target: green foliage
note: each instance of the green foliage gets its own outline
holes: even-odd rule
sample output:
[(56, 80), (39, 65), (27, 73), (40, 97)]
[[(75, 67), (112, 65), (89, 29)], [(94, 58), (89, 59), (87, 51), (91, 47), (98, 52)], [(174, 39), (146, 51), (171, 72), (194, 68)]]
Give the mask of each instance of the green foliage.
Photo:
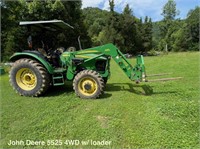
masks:
[(199, 23), (200, 23), (198, 18), (199, 18), (200, 7), (196, 7), (195, 9), (190, 11), (188, 14), (188, 16), (186, 20), (187, 27), (186, 30), (186, 35), (189, 46), (189, 48), (191, 48), (193, 50), (197, 50), (199, 49), (198, 45), (199, 47), (199, 25), (200, 27)]
[(177, 32), (176, 30), (176, 33), (173, 34), (173, 38), (175, 39), (173, 46), (173, 51), (186, 51), (187, 47), (186, 49), (187, 45), (187, 44), (184, 34), (185, 34), (184, 31), (185, 26), (183, 26), (183, 28), (180, 28)]
[(182, 51), (199, 50), (199, 6), (189, 12), (187, 18), (183, 20), (176, 19), (179, 12), (176, 7), (176, 4), (174, 0), (169, 0), (163, 7), (162, 16), (163, 14), (163, 20), (158, 22), (152, 22), (150, 17), (146, 16), (143, 20), (137, 18), (133, 15), (133, 11), (129, 6), (129, 4), (126, 5), (122, 13), (115, 12), (115, 0), (109, 0), (110, 10), (108, 11), (97, 8), (87, 8), (81, 9), (81, 1), (43, 0), (45, 1), (32, 0), (28, 1), (24, 0), (18, 0), (16, 1), (2, 1), (1, 6), (1, 32), (2, 30), (1, 37), (2, 60), (6, 61), (10, 55), (17, 51), (27, 50), (27, 41), (28, 33), (26, 28), (19, 27), (19, 21), (36, 20), (50, 20), (57, 19), (62, 20), (72, 25), (75, 29), (66, 30), (56, 34), (52, 33), (48, 35), (42, 31), (33, 30), (33, 33), (38, 32), (38, 36), (34, 38), (39, 39), (44, 35), (52, 38), (48, 41), (54, 45), (53, 49), (59, 46), (67, 48), (73, 46), (79, 49), (78, 41), (77, 40), (80, 35), (82, 48), (88, 48), (92, 46), (98, 46), (103, 44), (112, 43), (116, 45), (123, 53), (130, 53), (135, 55), (139, 53), (148, 53), (151, 49), (155, 49), (157, 51)]
[(141, 39), (142, 47), (143, 51), (142, 52), (146, 53), (152, 49), (152, 43), (153, 45), (152, 41), (153, 43), (152, 36), (152, 30), (153, 26), (151, 20), (151, 18), (149, 18), (146, 16), (143, 24), (142, 25), (141, 30), (140, 28), (141, 32)]
[[(200, 73), (198, 69), (200, 52), (183, 52), (181, 53), (174, 53), (162, 56), (150, 57), (145, 58), (147, 74), (154, 74), (162, 72), (173, 72), (172, 77), (179, 76), (184, 78), (180, 80), (163, 82), (154, 82), (135, 84), (129, 80), (114, 61), (111, 61), (111, 77), (106, 86), (104, 95), (100, 99), (94, 100), (82, 100), (75, 95), (71, 84), (68, 81), (65, 86), (59, 87), (54, 87), (47, 92), (43, 97), (33, 98), (35, 97), (24, 97), (16, 94), (8, 83), (9, 81), (7, 74), (0, 76), (1, 106), (1, 148), (200, 148), (199, 143), (199, 86), (200, 82), (199, 77)], [(71, 146), (66, 145), (58, 146), (54, 145), (36, 146), (8, 146), (9, 140), (28, 140), (39, 141), (56, 140), (56, 139), (64, 141), (67, 140), (95, 140), (100, 141), (104, 140), (111, 141), (111, 145), (100, 146), (89, 145)], [(130, 59), (131, 63), (135, 65), (135, 59)], [(190, 67), (190, 71), (186, 70)]]
[[(1, 42), (1, 53), (5, 56), (0, 59), (3, 60), (4, 60), (4, 57), (7, 58), (14, 52), (18, 50), (16, 49), (20, 46), (15, 44), (15, 43), (18, 39), (17, 38), (19, 34), (18, 28), (16, 28), (17, 24), (16, 21), (20, 20), (20, 18), (18, 14), (20, 14), (20, 11), (22, 7), (22, 5), (20, 5), (19, 1), (15, 1), (11, 2), (12, 1), (7, 1), (2, 5), (1, 6)], [(14, 35), (16, 32), (16, 36)]]
[(147, 52), (148, 57), (149, 56), (155, 56), (159, 55), (159, 52), (154, 49), (153, 49)]
[(115, 4), (114, 5), (114, 0), (109, 0), (110, 12), (114, 12), (114, 8)]
[(178, 28), (179, 30), (179, 27), (175, 18), (179, 13), (179, 12), (176, 8), (176, 4), (174, 0), (168, 0), (168, 2), (164, 5), (162, 14), (164, 17), (162, 22), (160, 22), (160, 41), (158, 47), (162, 50), (164, 50), (166, 46), (168, 51), (172, 51), (173, 50), (172, 47), (174, 43), (174, 38), (173, 40), (172, 35)]
[(137, 52), (137, 45), (139, 45), (138, 38), (137, 40), (136, 35), (140, 32), (137, 32), (137, 23), (139, 22), (133, 15), (132, 16), (133, 12), (130, 8), (128, 4), (127, 4), (123, 11), (123, 12), (120, 16), (120, 27), (119, 32), (121, 36), (122, 40), (120, 41), (122, 41), (120, 45), (120, 50), (121, 48), (124, 53), (132, 53), (136, 54)]
[[(142, 22), (140, 22), (137, 18), (133, 16), (133, 12), (130, 8), (128, 3), (124, 9), (122, 14), (116, 13), (112, 7), (114, 7), (114, 1), (110, 1), (110, 9), (109, 13), (108, 11), (101, 10), (97, 8), (87, 8), (83, 10), (85, 18), (84, 24), (85, 23), (88, 29), (88, 34), (91, 38), (94, 46), (100, 45), (108, 43), (112, 43), (116, 45), (123, 53), (130, 53), (135, 54), (150, 50), (152, 46), (152, 38), (151, 29), (152, 31), (150, 20), (149, 18), (144, 27)], [(142, 44), (144, 43), (143, 39), (141, 38), (143, 35), (145, 39), (144, 39), (146, 43)], [(144, 49), (143, 45), (144, 46), (145, 46), (145, 51)], [(144, 28), (146, 28), (145, 30), (144, 32)]]
[(200, 7), (196, 7), (195, 9), (190, 11), (188, 14), (188, 16), (184, 22), (183, 21), (180, 27), (173, 36), (174, 36), (174, 40), (175, 42), (173, 46), (174, 51), (188, 51), (186, 50), (198, 51), (199, 49), (199, 20), (197, 19), (199, 16)]
[(197, 50), (198, 45), (196, 41), (198, 40), (198, 17), (197, 13), (192, 15), (194, 19), (189, 19), (192, 23), (187, 23), (189, 21), (176, 19), (176, 16), (180, 13), (176, 8), (176, 4), (174, 0), (169, 0), (164, 6), (162, 15), (164, 16), (163, 20), (158, 22), (152, 22), (150, 17), (146, 16), (144, 20), (136, 18), (133, 13), (128, 4), (127, 4), (121, 14), (114, 12), (114, 1), (110, 1), (110, 12), (96, 8), (87, 8), (83, 10), (85, 18), (84, 22), (88, 29), (88, 34), (91, 38), (94, 46), (95, 46), (111, 42), (118, 46), (120, 50), (124, 53), (130, 53), (134, 54), (143, 53), (148, 53), (151, 49), (155, 49), (157, 51), (178, 51)]
[[(81, 36), (82, 46), (83, 48), (87, 48), (91, 46), (90, 38), (87, 35), (87, 30), (83, 22), (84, 19), (82, 15), (81, 5), (81, 1), (76, 1), (46, 0), (42, 1), (34, 0), (30, 1), (22, 0), (15, 1), (5, 1), (5, 5), (1, 5), (2, 11), (1, 19), (3, 24), (2, 29), (2, 56), (3, 54), (2, 60), (6, 61), (14, 52), (18, 51), (27, 50), (27, 45), (26, 40), (29, 34), (25, 28), (19, 27), (19, 21), (50, 20), (59, 19), (64, 21), (74, 26), (75, 30), (68, 30), (60, 32), (60, 34), (51, 33), (47, 33), (42, 30), (32, 30), (32, 34), (38, 33), (37, 34), (34, 39), (39, 39), (44, 36), (52, 37), (48, 40), (52, 43), (56, 41), (60, 46), (67, 48), (70, 46), (73, 46), (79, 49), (78, 42), (78, 36)], [(57, 44), (52, 48), (56, 48)]]
[(183, 51), (198, 50), (199, 32), (199, 19), (198, 21), (199, 16), (199, 12), (200, 10), (197, 6), (194, 10), (190, 10), (186, 19), (184, 20), (175, 19), (175, 18), (178, 13), (176, 9), (176, 5), (174, 1), (169, 0), (167, 4), (164, 6), (163, 10), (163, 14), (164, 18), (162, 21), (153, 23), (153, 47), (157, 50), (161, 51), (159, 50), (167, 51), (165, 50), (172, 51)]
[(173, 0), (168, 0), (168, 2), (164, 5), (162, 15), (164, 16), (164, 20), (166, 21), (170, 21), (175, 20), (175, 18), (179, 13), (179, 12), (176, 8), (176, 2)]

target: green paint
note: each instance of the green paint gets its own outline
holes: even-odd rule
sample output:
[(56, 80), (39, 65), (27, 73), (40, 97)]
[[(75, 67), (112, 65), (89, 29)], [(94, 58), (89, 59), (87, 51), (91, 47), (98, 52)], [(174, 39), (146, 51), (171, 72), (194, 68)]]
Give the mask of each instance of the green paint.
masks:
[[(73, 52), (64, 52), (60, 57), (60, 65), (63, 69), (58, 73), (63, 73), (63, 75), (66, 75), (67, 80), (73, 80), (78, 71), (78, 68), (81, 68), (89, 70), (94, 70), (98, 72), (102, 77), (108, 77), (109, 79), (110, 73), (110, 58), (108, 57), (112, 57), (113, 59), (130, 80), (135, 81), (143, 81), (145, 77), (145, 69), (143, 56), (138, 56), (137, 58), (135, 67), (133, 67), (123, 54), (117, 47), (112, 44), (107, 44), (105, 45), (104, 45), (87, 49)], [(33, 53), (25, 52), (21, 52), (23, 53), (16, 53), (11, 57), (11, 61), (14, 61), (21, 58), (28, 58), (30, 57), (35, 59), (41, 63), (47, 69), (50, 74), (55, 74), (57, 73), (51, 65), (50, 63)], [(101, 60), (106, 61), (106, 68), (104, 71), (100, 71), (96, 68), (95, 64), (97, 60)], [(83, 62), (79, 64), (74, 64), (73, 61), (74, 58), (83, 60)]]
[(45, 60), (35, 54), (26, 52), (16, 52), (18, 53), (14, 53), (11, 57), (10, 60), (13, 61), (15, 61), (22, 58), (32, 58), (38, 61), (47, 69), (50, 74), (53, 74), (53, 70), (54, 70), (51, 64)]

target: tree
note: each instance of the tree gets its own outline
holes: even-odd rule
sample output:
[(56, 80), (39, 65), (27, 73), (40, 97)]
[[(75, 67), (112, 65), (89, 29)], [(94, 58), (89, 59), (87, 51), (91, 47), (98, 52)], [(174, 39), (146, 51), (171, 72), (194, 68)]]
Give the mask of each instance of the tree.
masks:
[(133, 12), (129, 5), (130, 4), (126, 4), (126, 5), (123, 11), (123, 14), (126, 15), (132, 16)]
[(114, 0), (109, 0), (110, 12), (114, 12), (114, 8), (115, 4), (114, 5)]
[(164, 5), (162, 15), (164, 16), (164, 20), (168, 21), (170, 20), (172, 20), (170, 21), (175, 20), (175, 18), (178, 14), (179, 16), (179, 12), (176, 8), (176, 4), (174, 0), (168, 0), (168, 2)]
[(172, 47), (173, 47), (173, 51), (185, 51), (189, 48), (188, 47), (186, 40), (186, 35), (185, 33), (186, 29), (186, 25), (185, 21), (180, 23), (182, 24), (182, 28), (180, 28), (175, 32), (172, 34), (173, 40), (174, 38), (174, 43)]
[(74, 27), (74, 30), (68, 30), (64, 32), (67, 40), (63, 41), (70, 46), (74, 46), (78, 49), (79, 49), (78, 40), (77, 42), (79, 35), (81, 38), (82, 49), (83, 48), (87, 48), (91, 47), (91, 40), (87, 34), (87, 28), (84, 23), (84, 18), (83, 13), (81, 9), (81, 5), (82, 5), (81, 1), (62, 1), (62, 2), (64, 6), (66, 11), (65, 10), (66, 17), (62, 19), (70, 24)]
[(105, 26), (102, 30), (99, 35), (101, 36), (98, 37), (101, 42), (102, 40), (102, 44), (111, 43), (112, 43), (119, 47), (123, 42), (123, 38), (122, 37), (119, 33), (119, 32), (121, 28), (120, 27), (120, 14), (116, 13), (114, 10), (114, 0), (109, 0), (110, 7), (110, 11), (106, 17), (105, 18), (106, 22)]
[(196, 51), (199, 50), (199, 16), (200, 7), (196, 7), (194, 10), (190, 10), (187, 16), (186, 20), (182, 21), (181, 26), (176, 33), (173, 34), (175, 41), (173, 47), (175, 50), (176, 51), (185, 51), (192, 50)]
[[(84, 19), (84, 23), (87, 29), (88, 36), (90, 37), (92, 41), (92, 45), (94, 46), (98, 46), (102, 44), (102, 39), (105, 39), (101, 36), (102, 34), (103, 33), (102, 31), (106, 25), (107, 24), (105, 16), (108, 16), (109, 14), (109, 12), (98, 8), (87, 7), (89, 8), (84, 8), (83, 11)], [(101, 35), (100, 34), (101, 32)]]
[(150, 17), (149, 19), (147, 15), (145, 18), (145, 20), (142, 26), (142, 33), (143, 33), (141, 37), (142, 38), (143, 48), (143, 52), (147, 53), (149, 51), (152, 49), (152, 22)]
[[(19, 1), (4, 1), (4, 3), (1, 3), (1, 43), (1, 49), (2, 59), (3, 61), (8, 59), (10, 55), (11, 55), (19, 49), (24, 43), (21, 39), (22, 35), (25, 32), (19, 28), (18, 23), (20, 19), (21, 21), (21, 15), (20, 17), (21, 12), (20, 12), (23, 8), (23, 7)], [(15, 44), (19, 42), (21, 44)]]
[(200, 8), (199, 6), (197, 7), (193, 10), (191, 10), (188, 14), (186, 21), (187, 26), (186, 33), (187, 41), (190, 49), (193, 50), (198, 50), (199, 48), (199, 25), (200, 27), (199, 16)]
[[(86, 8), (83, 10), (85, 18), (84, 22), (86, 25), (88, 29), (88, 34), (91, 38), (93, 43), (93, 46), (95, 46), (103, 44), (112, 43), (116, 45), (123, 53), (130, 53), (135, 54), (139, 53), (143, 50), (144, 52), (142, 36), (141, 32), (143, 31), (143, 24), (142, 20), (140, 23), (139, 19), (134, 16), (133, 17), (133, 12), (131, 8), (130, 8), (128, 4), (125, 7), (122, 13), (120, 14), (114, 11), (114, 1), (109, 1), (111, 2), (110, 11), (102, 10), (98, 8)], [(147, 26), (149, 26), (150, 20), (152, 19), (148, 19)], [(150, 50), (152, 48), (148, 47), (146, 49)], [(146, 29), (148, 30), (147, 32), (151, 31), (151, 29)], [(150, 33), (147, 38), (149, 39), (149, 38)], [(144, 35), (145, 37), (148, 35)], [(149, 33), (144, 32), (147, 34)]]
[(121, 28), (120, 29), (120, 33), (123, 38), (123, 42), (120, 46), (123, 50), (121, 51), (128, 53), (126, 52), (134, 54), (137, 53), (137, 49), (136, 45), (137, 41), (136, 36), (137, 32), (136, 34), (136, 18), (132, 16), (133, 12), (131, 8), (130, 8), (128, 4), (127, 4), (124, 9), (122, 14), (121, 15), (120, 24)]
[(171, 36), (177, 29), (177, 24), (174, 23), (175, 21), (176, 16), (180, 13), (179, 12), (176, 8), (176, 4), (174, 0), (168, 0), (168, 2), (164, 5), (162, 14), (164, 18), (163, 20), (160, 24), (160, 35), (161, 39), (159, 45), (159, 46), (162, 50), (167, 45), (168, 49), (166, 50), (172, 50), (172, 46), (174, 41), (171, 37)]

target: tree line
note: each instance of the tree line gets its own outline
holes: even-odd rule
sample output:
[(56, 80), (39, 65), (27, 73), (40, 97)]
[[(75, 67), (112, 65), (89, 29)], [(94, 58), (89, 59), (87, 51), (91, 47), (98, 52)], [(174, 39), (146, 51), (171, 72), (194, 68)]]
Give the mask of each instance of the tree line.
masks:
[(141, 53), (146, 54), (152, 51), (199, 51), (199, 15), (200, 7), (197, 7), (189, 11), (186, 20), (177, 19), (179, 12), (176, 7), (176, 4), (174, 0), (169, 0), (163, 7), (162, 12), (163, 20), (156, 22), (152, 22), (151, 18), (147, 16), (144, 19), (134, 16), (134, 12), (127, 3), (122, 13), (115, 12), (115, 0), (109, 0), (109, 10), (103, 10), (96, 8), (88, 7), (90, 8), (81, 9), (82, 3), (79, 1), (43, 0), (45, 1), (31, 0), (25, 0), (9, 1), (1, 0), (1, 48), (2, 60), (5, 61), (15, 52), (27, 49), (27, 30), (19, 26), (20, 21), (52, 20), (56, 19), (65, 21), (74, 27), (74, 29), (65, 30), (61, 31), (57, 36), (49, 35), (54, 41), (56, 40), (59, 45), (65, 47), (73, 46), (79, 49), (77, 39), (80, 35), (81, 39), (82, 48), (87, 48), (113, 42), (123, 53), (130, 53), (135, 55)]
[(156, 22), (152, 22), (151, 18), (147, 16), (143, 18), (145, 19), (135, 17), (133, 12), (127, 4), (122, 13), (118, 13), (114, 11), (114, 0), (109, 0), (110, 6), (110, 10), (108, 11), (102, 10), (98, 8), (87, 8), (82, 11), (85, 17), (84, 21), (88, 29), (88, 34), (91, 39), (94, 46), (100, 44), (104, 44), (109, 42), (113, 43), (119, 47), (122, 51), (134, 54), (141, 53), (147, 53), (150, 51), (199, 51), (199, 17), (200, 7), (197, 7), (189, 11), (186, 19), (182, 20), (176, 17), (180, 14), (176, 7), (176, 2), (173, 0), (169, 0), (163, 7), (162, 12), (163, 20)]

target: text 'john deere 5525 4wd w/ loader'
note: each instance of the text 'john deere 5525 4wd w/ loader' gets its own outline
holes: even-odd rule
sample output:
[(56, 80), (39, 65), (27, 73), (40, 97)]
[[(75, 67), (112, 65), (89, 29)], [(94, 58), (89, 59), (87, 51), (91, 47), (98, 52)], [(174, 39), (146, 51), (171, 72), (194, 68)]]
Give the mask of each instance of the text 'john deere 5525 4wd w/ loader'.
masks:
[[(130, 80), (138, 83), (145, 80), (145, 76), (146, 78), (143, 56), (141, 55), (137, 57), (135, 66), (132, 66), (118, 48), (112, 44), (108, 44), (83, 50), (75, 51), (75, 48), (71, 47), (66, 50), (64, 48), (58, 47), (50, 52), (46, 52), (50, 50), (48, 49), (45, 50), (45, 44), (41, 39), (42, 47), (32, 48), (32, 39), (31, 34), (28, 38), (28, 43), (32, 50), (27, 50), (22, 52), (18, 52), (13, 55), (10, 59), (13, 63), (10, 73), (10, 82), (13, 87), (20, 95), (27, 96), (39, 96), (46, 92), (50, 85), (57, 86), (64, 85), (65, 81), (73, 81), (73, 88), (77, 96), (84, 98), (97, 98), (103, 93), (107, 80), (110, 75), (110, 59), (112, 58), (119, 66)], [(56, 28), (63, 28), (67, 27), (74, 28), (66, 23), (60, 20), (53, 20), (51, 21), (36, 21), (20, 22), (20, 25), (25, 25), (29, 27), (40, 28), (51, 31)]]

